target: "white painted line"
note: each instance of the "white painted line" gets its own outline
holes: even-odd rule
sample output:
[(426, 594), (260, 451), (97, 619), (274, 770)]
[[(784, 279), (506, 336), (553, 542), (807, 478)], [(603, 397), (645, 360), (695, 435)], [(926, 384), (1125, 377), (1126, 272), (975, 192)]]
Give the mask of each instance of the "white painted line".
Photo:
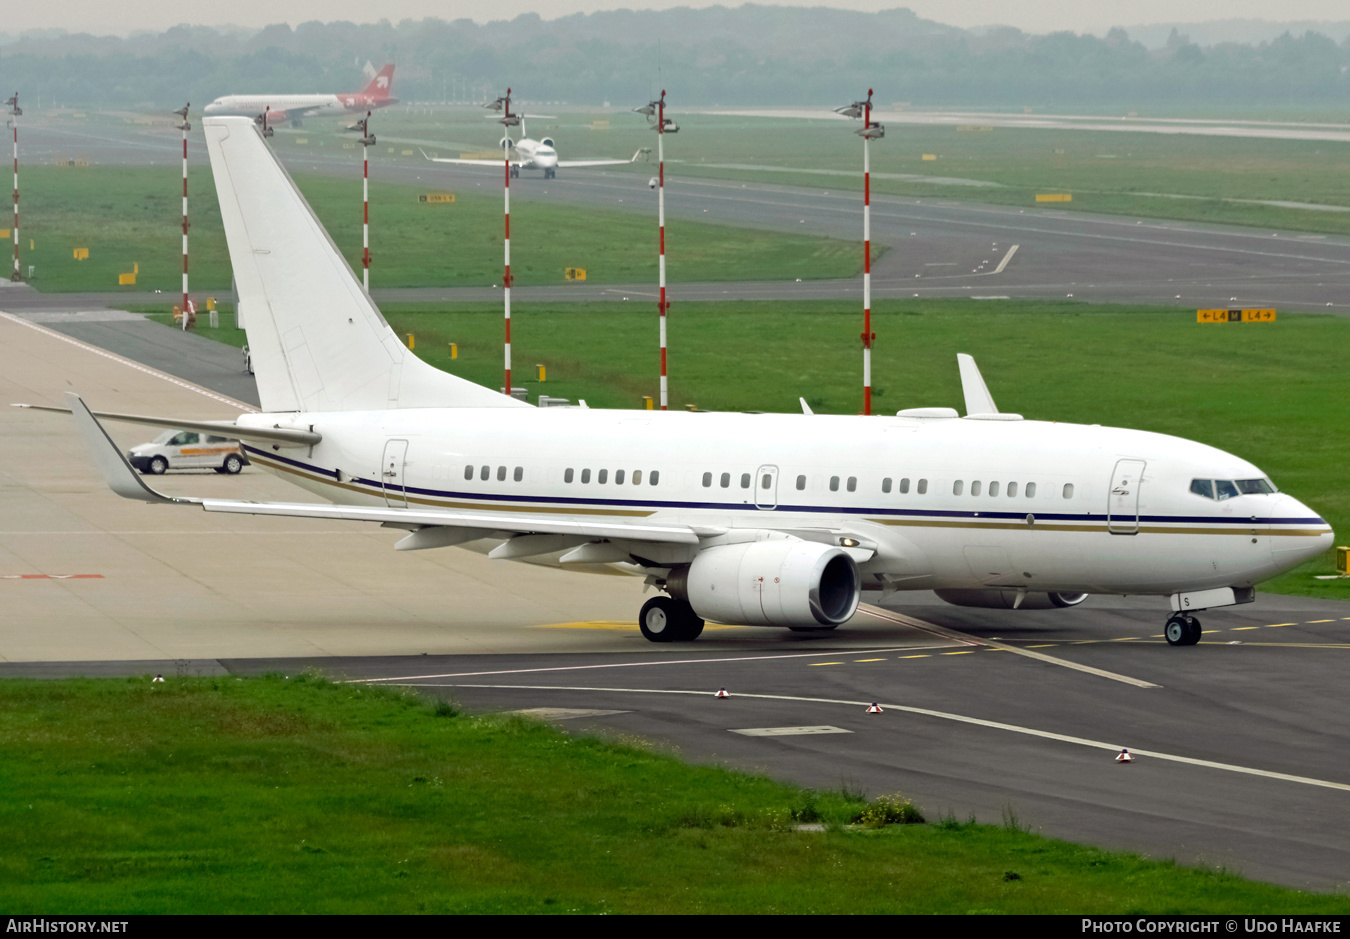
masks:
[(886, 610), (864, 603), (860, 609), (878, 618), (924, 631), (934, 635), (971, 645), (976, 645), (1009, 652), (1048, 663), (1143, 688), (1162, 687), (1153, 683), (1033, 651), (1027, 648), (1008, 645), (991, 639), (981, 639), (949, 628), (926, 622), (910, 616)]
[(158, 370), (150, 368), (126, 358), (44, 327), (26, 319), (4, 312), (0, 312), (0, 317), (18, 324), (34, 329), (51, 337), (76, 346), (84, 350), (120, 363), (143, 373), (154, 376), (181, 387), (249, 413), (259, 413), (258, 409), (247, 404), (211, 391)]
[(1002, 259), (999, 264), (992, 273), (997, 274), (1002, 273), (1020, 247), (1018, 244), (1013, 244)]
[(798, 726), (732, 729), (729, 732), (752, 737), (772, 737), (806, 735), (835, 734), (848, 734), (852, 731), (829, 725), (816, 725), (814, 726)]
[[(1126, 747), (1119, 743), (1101, 741), (923, 708), (885, 703), (879, 703), (884, 711), (902, 712), (1009, 732), (1117, 753)], [(1157, 751), (1145, 750), (1130, 746), (1129, 751), (1136, 756), (1144, 756), (1171, 762), (1318, 787), (1350, 792), (1350, 784), (1189, 757)], [(707, 690), (646, 689), (620, 688), (468, 684), (438, 685), (430, 687), (457, 687), (508, 690), (531, 690), (631, 694), (707, 695)], [(867, 707), (871, 702), (738, 692), (736, 697), (861, 707)]]
[(632, 713), (625, 710), (584, 709), (538, 707), (518, 710), (510, 713), (533, 717), (547, 721), (558, 721), (589, 717), (598, 717)]

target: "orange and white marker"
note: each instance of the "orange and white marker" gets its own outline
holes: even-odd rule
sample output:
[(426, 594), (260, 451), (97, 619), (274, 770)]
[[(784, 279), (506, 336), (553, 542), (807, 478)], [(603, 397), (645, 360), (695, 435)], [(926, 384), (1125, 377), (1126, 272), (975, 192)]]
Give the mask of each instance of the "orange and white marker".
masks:
[(878, 703), (874, 702), (866, 709), (866, 713), (883, 713), (883, 709), (879, 705)]
[(1115, 758), (1116, 762), (1121, 763), (1128, 763), (1134, 761), (1134, 757), (1129, 753), (1128, 749), (1123, 748), (1119, 754)]
[(715, 697), (720, 699), (723, 698), (729, 698), (729, 694), (724, 686), (716, 693)]

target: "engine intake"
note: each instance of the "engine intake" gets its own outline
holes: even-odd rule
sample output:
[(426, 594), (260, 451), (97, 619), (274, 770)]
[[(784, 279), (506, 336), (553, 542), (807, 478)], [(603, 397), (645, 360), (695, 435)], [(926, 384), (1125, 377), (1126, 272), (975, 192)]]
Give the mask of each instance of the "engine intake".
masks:
[(683, 591), (697, 614), (704, 619), (727, 624), (813, 627), (838, 625), (853, 617), (861, 597), (861, 581), (854, 558), (836, 546), (790, 539), (773, 539), (753, 542), (711, 547), (699, 553), (688, 569)]

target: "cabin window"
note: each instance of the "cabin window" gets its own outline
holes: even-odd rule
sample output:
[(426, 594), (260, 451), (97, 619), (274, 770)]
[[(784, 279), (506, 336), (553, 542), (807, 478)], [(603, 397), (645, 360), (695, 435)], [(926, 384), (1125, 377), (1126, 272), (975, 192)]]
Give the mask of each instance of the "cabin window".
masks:
[(847, 491), (852, 492), (856, 491), (856, 487), (857, 481), (856, 477), (848, 477), (846, 485)]
[(962, 480), (956, 480), (953, 484), (953, 495), (960, 496), (963, 494), (964, 484)]
[(999, 492), (999, 482), (995, 481), (991, 481), (989, 488), (989, 497), (997, 497)]
[(588, 468), (582, 470), (580, 480), (582, 484), (586, 484), (590, 482), (591, 474), (591, 470)]
[(489, 480), (490, 476), (490, 466), (486, 465), (482, 465), (480, 473), (480, 478), (483, 482)]
[(917, 489), (917, 494), (926, 494), (928, 487), (928, 480), (922, 478), (918, 480)]
[(892, 478), (887, 477), (882, 480), (881, 489), (883, 493), (890, 493), (892, 488)]
[(1018, 489), (1018, 482), (1008, 482), (1007, 495), (1010, 499), (1016, 497)]
[(837, 492), (839, 488), (840, 477), (836, 476), (831, 476), (829, 484), (829, 488), (831, 492)]
[(621, 469), (615, 472), (615, 485), (621, 485), (624, 483), (625, 475), (625, 471)]
[(607, 484), (608, 474), (607, 469), (600, 469), (597, 473), (597, 482), (600, 484)]
[(743, 489), (748, 489), (751, 485), (751, 474), (747, 473), (742, 473), (740, 481), (740, 487)]
[(762, 475), (761, 484), (761, 488), (764, 490), (769, 490), (772, 486), (773, 477), (772, 474), (766, 473)]
[(516, 482), (521, 482), (523, 479), (523, 467), (518, 466), (514, 468), (513, 479)]
[(798, 491), (805, 491), (807, 478), (805, 475), (799, 475), (796, 480), (795, 486)]
[(659, 471), (652, 470), (649, 475), (649, 485), (653, 486), (658, 485), (659, 481)]
[(711, 487), (713, 477), (711, 472), (705, 472), (702, 476), (702, 483), (703, 487)]
[(719, 482), (721, 488), (728, 488), (730, 484), (730, 474), (725, 472), (721, 474)]
[(1034, 498), (1036, 491), (1036, 482), (1029, 482), (1025, 488), (1025, 498)]
[(564, 473), (564, 482), (568, 484), (572, 483), (574, 478), (574, 468), (567, 468)]
[(496, 477), (498, 481), (505, 481), (506, 477), (506, 468), (504, 465), (498, 467)]
[(980, 496), (982, 489), (982, 485), (981, 481), (973, 481), (971, 484), (971, 496)]
[(909, 478), (901, 478), (898, 491), (902, 494), (907, 494), (910, 489), (910, 482)]
[(1190, 492), (1204, 497), (1210, 499), (1214, 499), (1213, 481), (1209, 479), (1193, 479), (1190, 485)]
[(472, 480), (474, 473), (474, 469), (472, 465), (466, 465), (464, 475), (465, 480)]
[(642, 480), (642, 470), (635, 470), (632, 474), (632, 483), (635, 485), (640, 485)]
[(1063, 497), (1066, 501), (1073, 498), (1074, 487), (1072, 483), (1064, 484), (1063, 491)]

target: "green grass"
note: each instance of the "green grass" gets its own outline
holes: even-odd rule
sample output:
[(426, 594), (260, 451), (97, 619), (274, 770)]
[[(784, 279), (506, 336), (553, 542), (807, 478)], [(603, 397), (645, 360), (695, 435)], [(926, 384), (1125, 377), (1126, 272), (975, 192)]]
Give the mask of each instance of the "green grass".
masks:
[[(1350, 233), (1350, 212), (1329, 212), (1253, 204), (1264, 200), (1350, 207), (1350, 148), (1344, 143), (1067, 129), (996, 128), (990, 131), (962, 132), (951, 126), (891, 124), (886, 138), (871, 148), (874, 192), (1032, 208), (1036, 193), (1072, 192), (1073, 202), (1053, 204), (1054, 209), (1176, 219), (1324, 233)], [(838, 121), (680, 114), (681, 134), (666, 142), (669, 174), (802, 186), (817, 190), (860, 191), (861, 149), (850, 125)], [(560, 143), (624, 156), (653, 140), (641, 121), (621, 115), (570, 114), (530, 132), (555, 134)], [(473, 146), (470, 141), (484, 137), (479, 116), (471, 111), (436, 111), (434, 116), (396, 113), (381, 116), (386, 135), (456, 141), (446, 152)], [(919, 180), (888, 180), (887, 174), (958, 178), (998, 184), (979, 188)], [(596, 116), (611, 120), (610, 131), (594, 131), (587, 126)], [(1344, 115), (1304, 114), (1290, 119), (1340, 121)], [(736, 170), (725, 164), (770, 168)]]
[[(296, 912), (331, 913), (495, 912), (1323, 913), (1350, 913), (1345, 896), (1308, 894), (1245, 881), (1230, 873), (1198, 870), (1041, 838), (1016, 828), (956, 822), (853, 828), (844, 825), (869, 809), (854, 793), (816, 793), (725, 769), (691, 766), (641, 743), (573, 737), (516, 716), (469, 716), (393, 690), (331, 683), (305, 675), (254, 679), (0, 681), (0, 907), (29, 913)], [(825, 832), (794, 831), (794, 820), (824, 820)]]
[[(1344, 404), (1350, 400), (1350, 321), (1335, 316), (1282, 314), (1275, 324), (1198, 325), (1193, 310), (1057, 302), (952, 300), (879, 301), (874, 311), (874, 408), (879, 414), (917, 406), (963, 406), (955, 354), (974, 354), (999, 407), (1031, 418), (1128, 427), (1172, 434), (1213, 445), (1256, 463), (1282, 488), (1320, 512), (1344, 539), (1350, 532), (1350, 487), (1345, 486)], [(861, 407), (860, 311), (850, 302), (783, 303), (742, 301), (725, 303), (678, 303), (669, 317), (670, 406), (722, 410), (798, 411), (802, 395), (817, 413), (857, 413)], [(513, 385), (598, 407), (643, 408), (643, 395), (655, 395), (659, 370), (656, 310), (652, 302), (514, 306), (513, 313)], [(502, 313), (499, 306), (456, 305), (443, 308), (387, 304), (383, 312), (399, 336), (415, 335), (417, 354), (432, 364), (489, 387), (502, 386)], [(1350, 600), (1350, 581), (1317, 581), (1313, 575), (1333, 572), (1331, 552), (1265, 584), (1264, 590)], [(220, 338), (240, 346), (242, 333), (222, 328)], [(535, 362), (547, 366), (547, 383), (533, 382)], [(449, 343), (457, 343), (459, 358), (450, 360)]]
[[(181, 291), (181, 169), (174, 167), (36, 167), (24, 169), (21, 265), (35, 265), (34, 287), (46, 291), (164, 290), (167, 302)], [(490, 286), (501, 283), (503, 221), (501, 196), (461, 191), (452, 205), (427, 205), (416, 200), (428, 187), (377, 182), (371, 182), (371, 285), (382, 287), (447, 286)], [(566, 267), (585, 267), (589, 282), (656, 281), (656, 215), (558, 205), (519, 199), (513, 207), (513, 275), (517, 286), (562, 284)], [(805, 235), (772, 233), (672, 219), (668, 223), (667, 267), (669, 279), (704, 281), (849, 277), (861, 270), (856, 243)], [(198, 167), (189, 176), (191, 280), (194, 296), (225, 292), (230, 286), (229, 260), (211, 173)], [(360, 271), (362, 230), (358, 165), (356, 178), (300, 175), (295, 180), (354, 270)], [(137, 286), (118, 288), (118, 276), (138, 266)], [(75, 248), (89, 248), (88, 260), (74, 260)]]

